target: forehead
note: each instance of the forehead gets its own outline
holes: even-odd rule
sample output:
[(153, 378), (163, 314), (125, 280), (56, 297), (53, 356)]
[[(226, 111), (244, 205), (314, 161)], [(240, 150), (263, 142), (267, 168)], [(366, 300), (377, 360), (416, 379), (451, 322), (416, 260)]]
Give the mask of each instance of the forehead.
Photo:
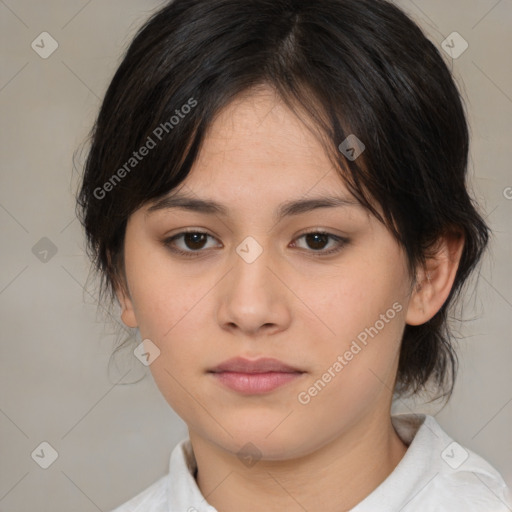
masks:
[(312, 211), (342, 212), (345, 219), (363, 219), (372, 223), (370, 212), (351, 193), (340, 175), (340, 171), (326, 153), (325, 144), (317, 129), (307, 117), (298, 117), (271, 88), (263, 88), (239, 97), (218, 113), (205, 135), (201, 149), (186, 179), (166, 196), (145, 206), (145, 213), (151, 215), (157, 212), (192, 212), (213, 215), (239, 222), (257, 223), (259, 219), (274, 226), (281, 220)]
[(274, 90), (269, 88), (262, 88), (237, 98), (219, 113), (207, 132), (200, 152), (186, 181), (191, 188), (205, 190), (214, 188), (219, 191), (236, 188), (240, 192), (249, 187), (272, 189), (277, 193), (304, 194), (313, 187), (319, 186), (332, 192), (348, 192), (320, 141), (313, 131), (286, 106)]

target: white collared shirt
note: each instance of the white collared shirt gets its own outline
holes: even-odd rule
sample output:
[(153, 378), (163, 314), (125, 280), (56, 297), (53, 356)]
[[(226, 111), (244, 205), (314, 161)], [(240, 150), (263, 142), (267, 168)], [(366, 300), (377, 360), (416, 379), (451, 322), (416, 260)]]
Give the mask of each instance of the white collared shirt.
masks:
[[(371, 493), (349, 512), (512, 512), (512, 493), (497, 470), (479, 456), (455, 442), (444, 432), (434, 417), (422, 414), (401, 414), (392, 416), (392, 423), (399, 436), (408, 447), (405, 455), (390, 475)], [(127, 502), (111, 512), (219, 512), (206, 502), (195, 480), (196, 462), (189, 438), (181, 441), (173, 450), (170, 458), (169, 473)]]

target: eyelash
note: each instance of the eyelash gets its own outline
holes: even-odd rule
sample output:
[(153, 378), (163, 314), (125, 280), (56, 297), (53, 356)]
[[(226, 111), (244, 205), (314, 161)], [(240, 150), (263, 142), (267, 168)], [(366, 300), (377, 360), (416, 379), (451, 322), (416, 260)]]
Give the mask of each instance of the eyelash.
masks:
[[(163, 240), (162, 242), (164, 246), (174, 253), (189, 258), (200, 257), (204, 251), (203, 249), (186, 251), (174, 247), (173, 244), (176, 240), (187, 234), (192, 234), (205, 235), (212, 238), (214, 237), (205, 232), (193, 230), (186, 230)], [(331, 255), (340, 252), (350, 241), (349, 239), (342, 237), (323, 231), (312, 231), (301, 234), (296, 240), (307, 236), (308, 235), (317, 235), (326, 236), (334, 240), (338, 245), (334, 248), (326, 251), (320, 250), (313, 250), (309, 251), (321, 257)]]

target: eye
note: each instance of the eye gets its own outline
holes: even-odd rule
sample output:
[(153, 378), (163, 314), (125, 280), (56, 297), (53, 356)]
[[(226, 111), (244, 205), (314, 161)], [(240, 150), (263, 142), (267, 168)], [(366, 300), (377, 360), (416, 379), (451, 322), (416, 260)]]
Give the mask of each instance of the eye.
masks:
[[(163, 243), (167, 247), (173, 252), (187, 256), (197, 256), (200, 254), (194, 254), (201, 252), (201, 249), (205, 248), (205, 243), (209, 237), (210, 238), (214, 239), (214, 237), (204, 232), (194, 231), (185, 231), (187, 232), (182, 232), (164, 240)], [(182, 243), (181, 248), (176, 246), (176, 241), (181, 239)]]
[[(209, 238), (215, 240), (215, 238), (207, 233), (192, 230), (179, 233), (163, 240), (163, 244), (172, 252), (187, 257), (195, 257), (200, 256), (204, 249), (208, 249), (207, 242)], [(333, 254), (341, 251), (344, 246), (349, 243), (349, 239), (321, 231), (312, 231), (301, 235), (294, 240), (291, 245), (293, 247), (298, 247), (296, 240), (304, 239), (310, 250), (308, 252), (318, 253), (319, 256)], [(327, 250), (323, 250), (329, 245), (329, 241), (333, 242), (333, 247)]]
[[(296, 240), (304, 239), (309, 247), (313, 249), (313, 252), (319, 253), (319, 255), (326, 255), (339, 252), (349, 241), (347, 238), (342, 237), (321, 231), (312, 231), (301, 235)], [(330, 240), (333, 241), (333, 247), (327, 250), (323, 250)], [(297, 246), (296, 241), (292, 245)]]

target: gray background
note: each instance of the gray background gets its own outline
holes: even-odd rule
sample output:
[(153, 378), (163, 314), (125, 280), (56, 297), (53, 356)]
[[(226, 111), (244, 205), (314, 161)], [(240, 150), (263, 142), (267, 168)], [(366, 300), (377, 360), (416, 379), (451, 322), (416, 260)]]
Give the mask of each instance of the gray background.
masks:
[[(115, 341), (115, 320), (106, 323), (103, 313), (97, 310), (94, 283), (87, 281), (88, 269), (80, 226), (74, 215), (74, 197), (79, 175), (73, 169), (73, 154), (84, 141), (104, 93), (125, 48), (140, 25), (162, 2), (154, 0), (47, 0), (0, 0), (0, 33), (3, 63), (0, 73), (1, 137), (0, 227), (2, 235), (0, 275), (0, 304), (2, 335), (0, 366), (0, 511), (106, 511), (134, 496), (167, 471), (169, 452), (186, 434), (186, 426), (165, 403), (146, 368), (127, 351), (108, 369), (108, 363)], [(464, 338), (460, 343), (461, 369), (452, 401), (442, 411), (439, 404), (397, 402), (396, 411), (429, 411), (456, 440), (488, 459), (512, 485), (512, 391), (511, 352), (512, 282), (510, 262), (512, 251), (512, 132), (512, 77), (510, 56), (512, 49), (512, 1), (404, 0), (399, 3), (420, 24), (438, 47), (454, 30), (460, 33), (470, 46), (456, 60), (444, 55), (464, 93), (472, 130), (471, 176), (475, 195), (494, 233), (493, 245), (482, 266), (476, 291), (468, 294), (464, 324), (456, 324), (456, 329)], [(58, 457), (48, 469), (42, 469), (30, 456), (44, 440), (58, 451)], [(44, 31), (49, 32), (59, 45), (54, 54), (43, 60), (30, 45)], [(78, 153), (75, 164), (79, 168), (84, 156)]]

